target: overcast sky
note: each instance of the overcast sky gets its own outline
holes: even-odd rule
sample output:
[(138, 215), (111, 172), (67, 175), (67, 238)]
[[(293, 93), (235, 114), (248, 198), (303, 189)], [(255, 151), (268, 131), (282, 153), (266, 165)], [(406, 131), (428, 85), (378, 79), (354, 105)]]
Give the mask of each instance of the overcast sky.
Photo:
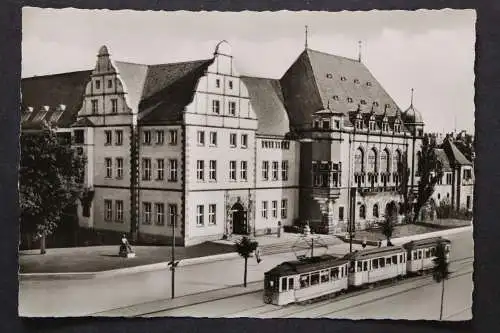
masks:
[(374, 75), (404, 111), (409, 105), (411, 88), (415, 89), (414, 104), (423, 116), (428, 131), (451, 131), (455, 128), (474, 131), (474, 52), (476, 15), (474, 10), (337, 12), (223, 12), (169, 12), (23, 8), (22, 77), (93, 68), (99, 46), (106, 44), (114, 60), (151, 64), (210, 58), (218, 41), (225, 39), (231, 44), (238, 71), (246, 75), (280, 78), (304, 48), (304, 26), (309, 25), (309, 48), (338, 55), (354, 58), (358, 57), (358, 40), (362, 41), (362, 60)]

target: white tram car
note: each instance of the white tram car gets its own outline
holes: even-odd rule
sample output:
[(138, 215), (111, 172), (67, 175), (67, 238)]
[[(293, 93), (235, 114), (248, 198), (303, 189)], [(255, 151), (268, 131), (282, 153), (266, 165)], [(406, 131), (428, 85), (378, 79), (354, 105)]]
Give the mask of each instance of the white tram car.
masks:
[(435, 256), (436, 247), (440, 242), (444, 243), (447, 260), (449, 260), (449, 254), (451, 245), (451, 241), (440, 237), (434, 237), (420, 240), (412, 241), (404, 244), (403, 247), (406, 251), (408, 260), (406, 269), (408, 274), (416, 274), (431, 270), (433, 267), (433, 260)]
[(294, 261), (284, 262), (264, 274), (264, 302), (269, 304), (282, 305), (306, 301), (328, 295), (335, 295), (349, 289), (372, 285), (380, 282), (393, 280), (424, 271), (432, 269), (436, 246), (441, 242), (445, 244), (446, 257), (448, 261), (451, 242), (440, 237), (435, 237), (406, 243), (401, 246), (392, 246), (356, 251), (339, 258), (329, 255), (315, 257)]
[(406, 275), (406, 255), (405, 250), (401, 247), (386, 247), (357, 251), (347, 255), (344, 258), (350, 261), (349, 280), (349, 286), (358, 287), (363, 285), (367, 285), (390, 279), (400, 278)]
[(268, 304), (283, 305), (297, 302), (301, 302), (326, 295), (338, 293), (348, 288), (348, 261), (344, 259), (335, 257), (328, 255), (323, 256), (308, 258), (302, 260), (294, 261), (284, 262), (265, 273), (264, 284), (264, 302)]

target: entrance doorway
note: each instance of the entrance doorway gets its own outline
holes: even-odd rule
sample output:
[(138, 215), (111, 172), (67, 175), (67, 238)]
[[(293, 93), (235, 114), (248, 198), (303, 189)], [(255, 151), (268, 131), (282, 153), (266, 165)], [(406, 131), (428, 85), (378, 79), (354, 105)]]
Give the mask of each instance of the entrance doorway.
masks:
[(238, 202), (233, 205), (233, 206), (231, 210), (232, 211), (233, 233), (236, 234), (243, 235), (247, 235), (248, 233), (247, 220), (247, 212), (242, 205)]

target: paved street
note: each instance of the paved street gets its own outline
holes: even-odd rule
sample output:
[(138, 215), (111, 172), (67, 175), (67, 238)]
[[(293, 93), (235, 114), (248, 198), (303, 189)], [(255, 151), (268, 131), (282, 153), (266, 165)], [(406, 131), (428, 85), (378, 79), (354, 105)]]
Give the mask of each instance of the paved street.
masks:
[[(170, 271), (166, 270), (155, 271), (105, 278), (84, 280), (20, 281), (19, 310), (21, 316), (84, 316), (107, 310), (156, 301), (167, 304), (170, 302)], [(237, 285), (241, 285), (243, 277), (243, 259), (234, 259), (182, 267), (178, 268), (176, 276), (176, 296), (188, 295)], [(263, 262), (257, 265), (253, 258), (249, 260), (248, 282), (259, 281), (263, 279), (263, 273), (282, 261), (294, 259), (294, 253), (286, 253), (269, 256), (265, 256)], [(231, 300), (231, 297), (227, 298), (227, 306), (205, 303), (198, 306), (205, 306), (212, 316), (226, 315), (239, 310), (234, 303), (262, 305), (260, 293), (243, 295), (241, 299)], [(459, 259), (472, 256), (473, 251), (471, 231), (449, 236), (453, 243), (451, 259)], [(465, 295), (465, 300), (470, 294), (463, 285), (470, 285), (469, 290), (472, 286), (472, 277), (459, 279), (455, 282), (451, 280), (448, 283)], [(344, 253), (348, 251), (348, 244), (343, 244), (329, 248), (330, 253)], [(435, 294), (438, 286), (425, 287), (426, 293)], [(186, 308), (175, 310), (181, 312), (172, 315), (189, 315)], [(368, 311), (375, 311), (377, 306), (373, 305), (374, 309), (370, 310), (370, 306), (366, 305)], [(466, 304), (461, 301), (457, 301), (457, 305)]]

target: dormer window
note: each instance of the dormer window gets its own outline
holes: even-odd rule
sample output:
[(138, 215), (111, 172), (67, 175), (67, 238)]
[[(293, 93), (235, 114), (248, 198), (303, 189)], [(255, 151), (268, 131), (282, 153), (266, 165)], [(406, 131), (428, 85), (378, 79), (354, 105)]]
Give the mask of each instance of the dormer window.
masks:
[(330, 120), (326, 119), (324, 119), (322, 123), (323, 126), (321, 127), (325, 130), (330, 130)]
[(327, 73), (326, 76), (326, 78), (331, 79), (333, 78), (333, 75), (331, 73)]
[(333, 100), (338, 101), (339, 98), (338, 95), (334, 95), (333, 98)]
[(373, 116), (371, 116), (369, 122), (369, 129), (370, 131), (374, 131), (376, 130), (376, 126), (375, 117)]
[(352, 98), (348, 97), (347, 100), (348, 103), (352, 103), (353, 102)]
[(394, 132), (396, 133), (400, 133), (401, 129), (401, 125), (399, 121), (400, 120), (396, 120), (394, 126)]
[(389, 119), (385, 118), (384, 117), (382, 125), (382, 129), (384, 132), (388, 132), (389, 131), (389, 127), (388, 120)]
[(380, 104), (376, 101), (374, 101), (373, 104), (373, 106), (378, 107), (379, 105)]
[(359, 84), (359, 80), (358, 79), (354, 79), (354, 83), (357, 84)]
[(364, 105), (366, 104), (366, 101), (362, 99), (360, 102), (363, 106)]
[(390, 108), (390, 104), (385, 104), (385, 109), (389, 109)]
[(355, 126), (356, 129), (361, 129), (359, 130), (363, 129), (363, 122), (361, 114), (358, 114), (356, 119)]
[(316, 119), (315, 121), (314, 119), (314, 123), (313, 126), (315, 129), (319, 129), (320, 127), (320, 121)]
[(346, 81), (346, 77), (345, 76), (341, 76), (341, 81)]
[(372, 86), (372, 84), (369, 80), (368, 82), (366, 82), (367, 87), (368, 86)]

